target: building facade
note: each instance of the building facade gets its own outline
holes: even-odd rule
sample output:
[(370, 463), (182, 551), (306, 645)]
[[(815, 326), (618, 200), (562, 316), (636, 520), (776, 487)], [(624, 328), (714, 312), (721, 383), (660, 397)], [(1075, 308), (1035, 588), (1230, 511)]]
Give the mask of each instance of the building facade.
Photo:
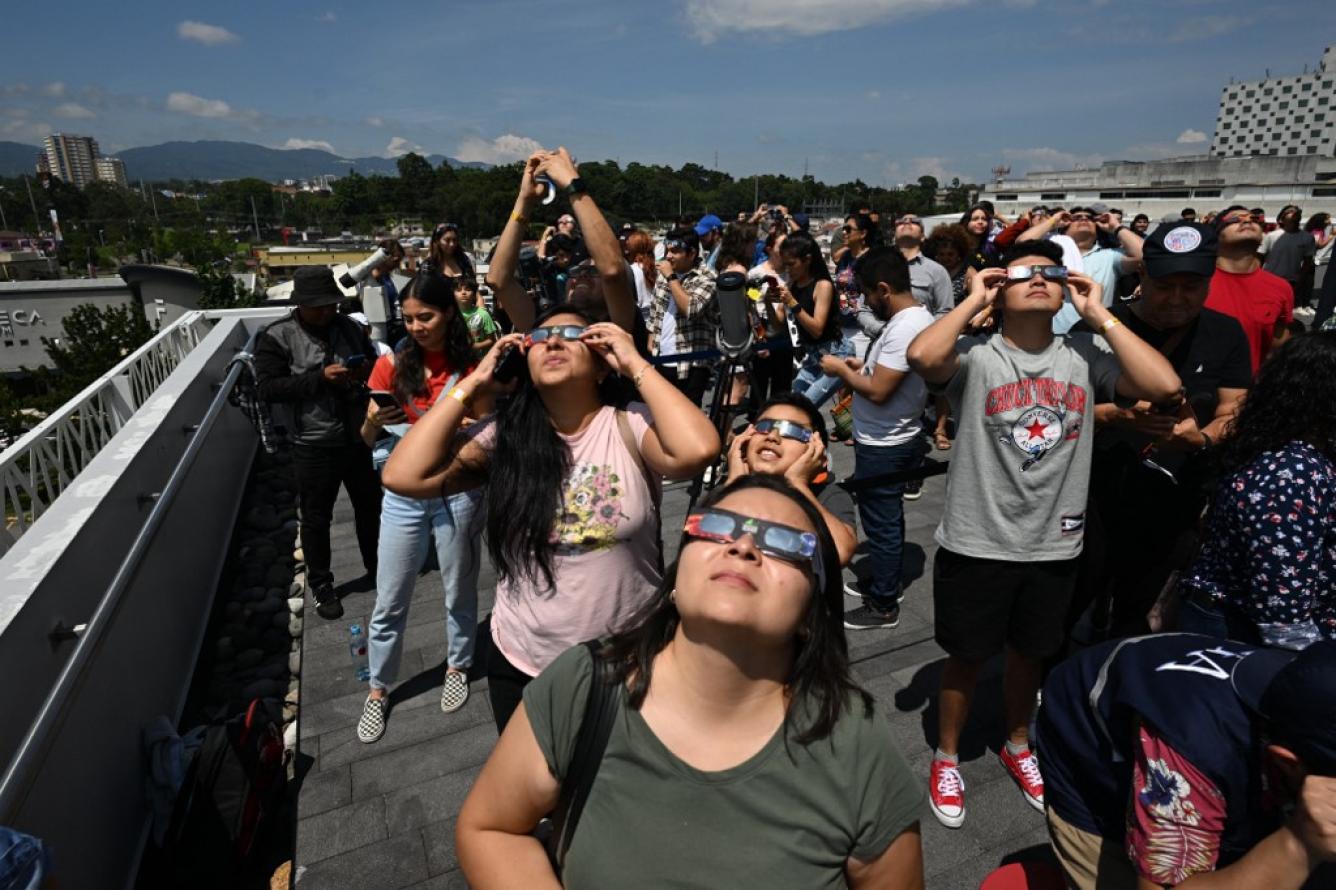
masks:
[(1317, 70), (1309, 73), (1229, 84), (1222, 89), (1215, 131), (1210, 153), (1213, 157), (1286, 156), (1316, 155), (1336, 158), (1336, 45), (1326, 48)]
[(49, 171), (54, 176), (81, 189), (97, 178), (96, 162), (101, 156), (97, 141), (90, 137), (56, 133), (44, 137), (44, 153)]
[(1272, 220), (1287, 203), (1301, 206), (1306, 214), (1321, 210), (1336, 213), (1336, 159), (1309, 154), (1234, 158), (1194, 157), (1145, 162), (1109, 161), (1094, 169), (1036, 172), (1006, 178), (986, 186), (979, 197), (993, 202), (998, 212), (1011, 218), (1039, 204), (1069, 208), (1099, 202), (1124, 210), (1125, 219), (1142, 212), (1154, 220), (1192, 206), (1199, 214), (1237, 204), (1262, 208)]
[(128, 186), (124, 163), (118, 158), (110, 158), (100, 157), (95, 160), (95, 171), (97, 180), (111, 183), (124, 188)]

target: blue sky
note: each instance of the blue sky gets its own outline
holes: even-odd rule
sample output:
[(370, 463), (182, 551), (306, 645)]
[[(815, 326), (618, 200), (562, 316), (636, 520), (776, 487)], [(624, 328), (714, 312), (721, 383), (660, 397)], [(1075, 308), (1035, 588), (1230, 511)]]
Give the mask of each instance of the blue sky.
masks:
[(106, 152), (177, 139), (234, 139), (278, 147), (317, 146), (348, 156), (399, 154), (410, 148), (488, 162), (514, 161), (535, 145), (565, 144), (580, 158), (714, 166), (740, 176), (766, 171), (800, 176), (805, 164), (818, 179), (892, 185), (926, 174), (979, 180), (996, 164), (1010, 164), (1014, 172), (1205, 152), (1222, 86), (1230, 80), (1299, 72), (1336, 39), (1336, 4), (1326, 0), (876, 0), (636, 0), (365, 3), (315, 2), (209, 4), (139, 0), (130, 4), (65, 0), (59, 22), (36, 10), (6, 16), (6, 51), (0, 59), (0, 139), (36, 144), (50, 130), (94, 135)]

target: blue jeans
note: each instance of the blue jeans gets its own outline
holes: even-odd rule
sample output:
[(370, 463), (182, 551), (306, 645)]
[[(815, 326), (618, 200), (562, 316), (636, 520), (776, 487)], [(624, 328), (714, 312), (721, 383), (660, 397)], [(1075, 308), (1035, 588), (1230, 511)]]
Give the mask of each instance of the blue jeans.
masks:
[(822, 405), (838, 390), (842, 383), (841, 378), (825, 375), (820, 368), (820, 360), (825, 355), (833, 355), (841, 357), (849, 357), (854, 355), (854, 346), (851, 340), (843, 336), (840, 340), (806, 347), (807, 351), (793, 382), (793, 392), (804, 395), (818, 407)]
[[(857, 495), (860, 518), (866, 539), (871, 573), (863, 582), (862, 590), (869, 603), (878, 609), (887, 610), (896, 604), (901, 581), (905, 532), (903, 496), (905, 486), (902, 482), (860, 490)], [(926, 451), (926, 442), (917, 434), (911, 441), (891, 446), (870, 446), (855, 441), (855, 479), (908, 470), (919, 466)]]
[(477, 623), (477, 583), (481, 561), (480, 548), (481, 488), (444, 498), (414, 499), (386, 491), (383, 495), (376, 580), (377, 596), (368, 631), (368, 657), (371, 688), (385, 689), (396, 680), (403, 649), (403, 636), (415, 583), (434, 535), (444, 594), (448, 639), (448, 667), (466, 669), (472, 664)]

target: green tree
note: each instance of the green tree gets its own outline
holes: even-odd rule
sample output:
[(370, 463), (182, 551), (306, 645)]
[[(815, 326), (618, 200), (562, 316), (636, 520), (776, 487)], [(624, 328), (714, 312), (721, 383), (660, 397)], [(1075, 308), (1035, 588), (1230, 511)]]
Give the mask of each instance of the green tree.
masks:
[(72, 395), (105, 373), (153, 336), (154, 331), (148, 322), (141, 307), (128, 304), (100, 307), (90, 304), (83, 304), (73, 308), (63, 322), (64, 336), (57, 339), (42, 337), (42, 344), (55, 368), (61, 373), (60, 390)]
[(247, 292), (240, 282), (235, 279), (226, 268), (207, 264), (196, 268), (196, 272), (200, 280), (202, 292), (198, 304), (199, 309), (221, 309), (242, 308), (254, 306), (259, 302), (255, 294)]

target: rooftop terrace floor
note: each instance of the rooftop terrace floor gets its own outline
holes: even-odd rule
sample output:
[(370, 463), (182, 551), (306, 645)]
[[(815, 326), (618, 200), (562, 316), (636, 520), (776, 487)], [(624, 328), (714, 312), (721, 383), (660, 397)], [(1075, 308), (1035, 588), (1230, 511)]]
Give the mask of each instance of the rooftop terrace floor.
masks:
[[(405, 653), (385, 735), (374, 745), (361, 744), (354, 735), (367, 687), (355, 679), (347, 647), (347, 625), (369, 619), (375, 596), (369, 589), (346, 593), (344, 619), (323, 622), (308, 603), (302, 672), (298, 775), (300, 779), (295, 865), (300, 889), (371, 887), (434, 890), (467, 887), (454, 850), (454, 825), (458, 810), (497, 738), (484, 679), (479, 668), (466, 707), (451, 715), (442, 714), (438, 703), (445, 667), (446, 638), (439, 576), (433, 571), (418, 578), (408, 622)], [(901, 751), (925, 784), (936, 732), (935, 696), (944, 654), (933, 640), (931, 574), (936, 545), (932, 536), (943, 507), (945, 478), (926, 479), (921, 500), (907, 502), (906, 595), (898, 628), (849, 632), (853, 670), (889, 722)], [(1002, 739), (1000, 660), (993, 660), (984, 673), (961, 747), (962, 772), (967, 786), (967, 820), (960, 830), (944, 829), (924, 806), (921, 822), (927, 886), (933, 890), (974, 890), (992, 869), (1016, 859), (1051, 859), (1042, 815), (1027, 804), (996, 758)], [(341, 582), (362, 574), (348, 502), (343, 498), (336, 509), (333, 537), (335, 577)], [(680, 528), (687, 504), (686, 485), (673, 485), (664, 491), (664, 529)], [(480, 580), (479, 616), (486, 616), (492, 604), (494, 573), (485, 563)], [(853, 448), (832, 445), (832, 460), (838, 479), (853, 472)], [(676, 551), (676, 535), (665, 535), (670, 560)]]

